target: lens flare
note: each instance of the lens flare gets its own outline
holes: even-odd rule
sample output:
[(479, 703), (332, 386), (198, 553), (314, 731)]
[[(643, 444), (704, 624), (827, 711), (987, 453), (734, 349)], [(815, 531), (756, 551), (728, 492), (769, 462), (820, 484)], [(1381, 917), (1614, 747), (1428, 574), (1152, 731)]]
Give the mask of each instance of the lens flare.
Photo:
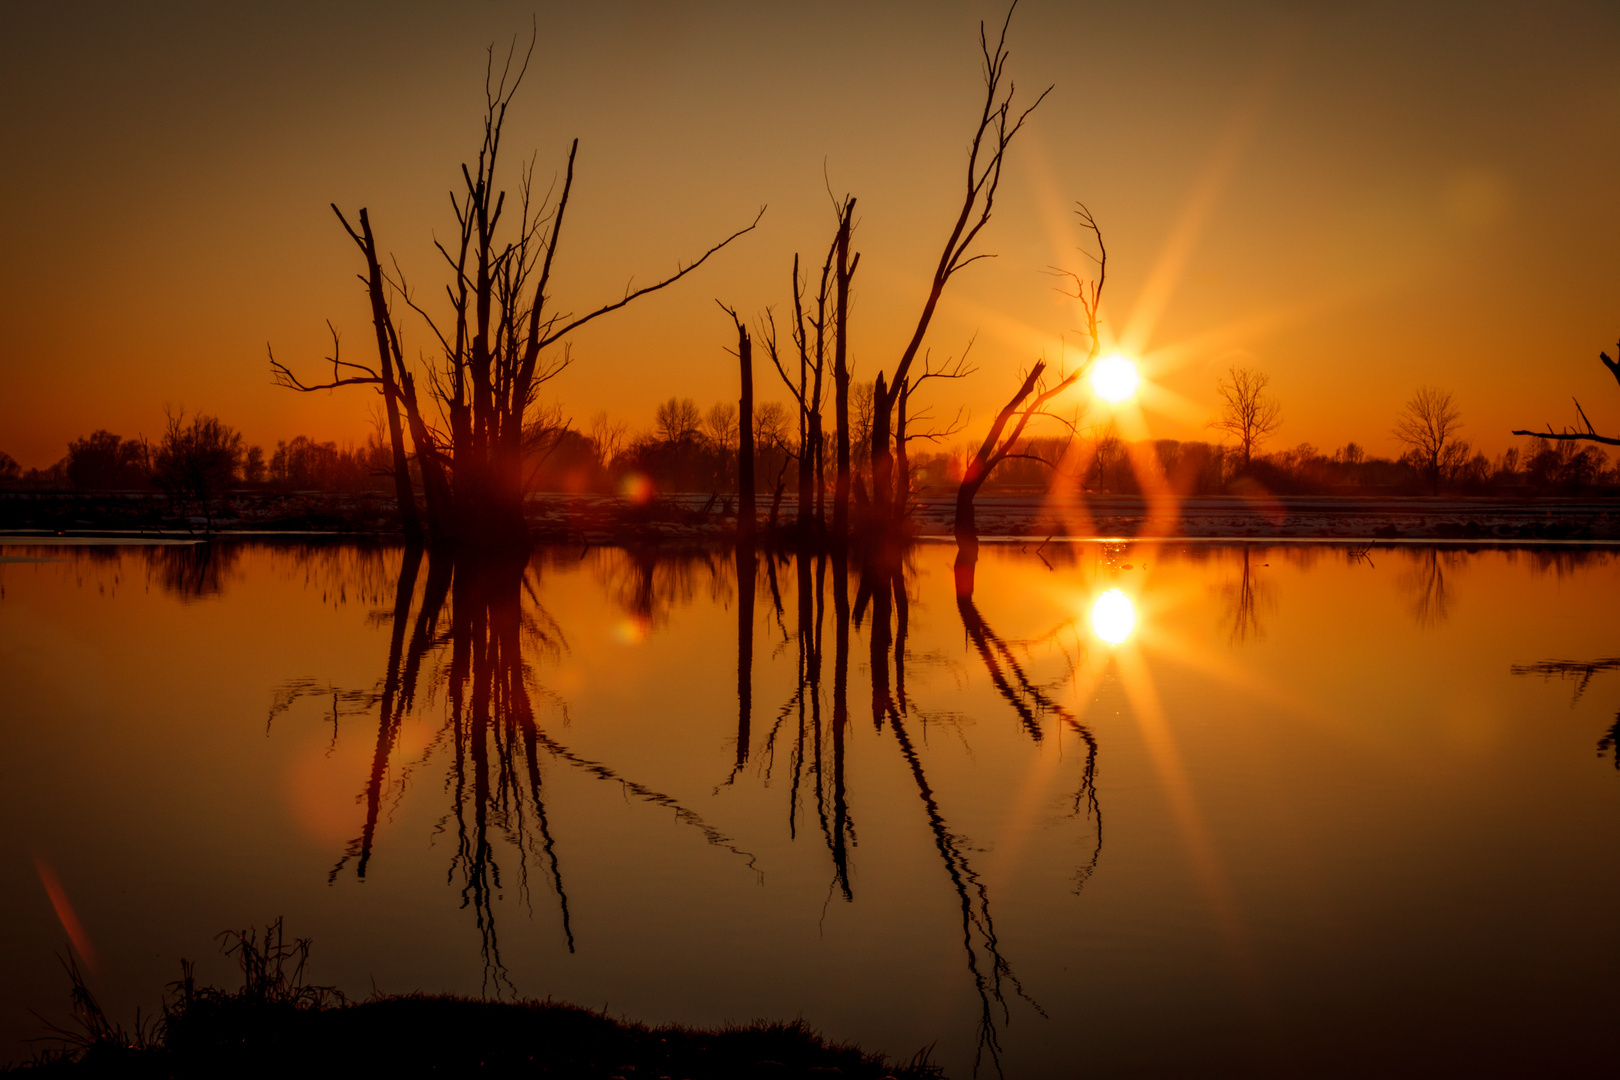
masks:
[(1118, 588), (1108, 590), (1097, 597), (1090, 612), (1090, 619), (1093, 631), (1102, 640), (1113, 645), (1120, 645), (1129, 638), (1135, 627), (1136, 615), (1132, 600)]
[(1127, 358), (1116, 353), (1112, 354), (1098, 362), (1090, 375), (1095, 392), (1107, 401), (1116, 403), (1126, 400), (1134, 395), (1140, 382), (1140, 377), (1135, 364)]
[(651, 479), (643, 474), (632, 472), (626, 474), (620, 484), (621, 493), (627, 502), (638, 507), (647, 505), (655, 495), (655, 488)]

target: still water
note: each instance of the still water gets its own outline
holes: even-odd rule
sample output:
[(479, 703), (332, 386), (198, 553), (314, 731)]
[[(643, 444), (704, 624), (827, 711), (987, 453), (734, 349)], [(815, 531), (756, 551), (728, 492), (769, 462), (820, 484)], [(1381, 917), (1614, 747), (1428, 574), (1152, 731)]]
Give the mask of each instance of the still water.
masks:
[(1620, 699), (1620, 562), (1610, 550), (1152, 544), (986, 546), (971, 602), (957, 603), (947, 545), (917, 547), (898, 579), (818, 560), (574, 547), (473, 573), (393, 548), (246, 543), (239, 545), (0, 547), (0, 1058), (16, 1057), (68, 1003), (58, 956), (76, 949), (113, 1014), (151, 1013), (184, 955), (220, 983), (234, 975), (211, 936), (285, 915), (288, 933), (314, 938), (314, 978), (359, 996), (420, 990), (564, 999), (655, 1024), (801, 1017), (830, 1036), (906, 1058), (925, 1045), (952, 1076), (1598, 1074), (1614, 1068), (1613, 1019), (1620, 1006), (1620, 775), (1614, 758)]

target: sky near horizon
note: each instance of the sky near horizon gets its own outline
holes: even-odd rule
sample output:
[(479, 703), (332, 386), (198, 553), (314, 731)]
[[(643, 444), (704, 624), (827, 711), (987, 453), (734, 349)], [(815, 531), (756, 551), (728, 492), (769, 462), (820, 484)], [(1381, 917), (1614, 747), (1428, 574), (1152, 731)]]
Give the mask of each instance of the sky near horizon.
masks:
[[(157, 436), (167, 406), (214, 413), (266, 448), (294, 436), (363, 440), (373, 397), (359, 389), (302, 396), (271, 386), (265, 345), (293, 368), (318, 374), (331, 318), (351, 356), (372, 341), (358, 254), (327, 206), (364, 207), (421, 297), (443, 288), (431, 241), (454, 228), (446, 195), (478, 144), (486, 50), (539, 31), (534, 61), (506, 127), (507, 185), (531, 153), (542, 189), (581, 142), (554, 294), (563, 307), (585, 311), (666, 273), (766, 210), (760, 226), (684, 281), (574, 335), (574, 366), (543, 389), (578, 426), (602, 409), (640, 429), (668, 396), (735, 400), (731, 323), (715, 299), (750, 315), (787, 308), (793, 253), (819, 264), (835, 224), (828, 189), (858, 197), (851, 355), (859, 378), (894, 369), (961, 197), (967, 145), (982, 99), (977, 23), (999, 24), (1004, 6), (954, 0), (926, 4), (492, 3), (11, 5), (0, 11), (0, 448), (27, 467), (49, 465), (92, 429)], [(937, 359), (973, 345), (978, 374), (927, 392), (936, 415), (967, 408), (980, 431), (1032, 360), (1073, 361), (1081, 320), (1046, 268), (1087, 269), (1073, 203), (1083, 199), (1101, 223), (1110, 253), (1104, 311), (1109, 343), (1139, 356), (1151, 390), (1122, 424), (1128, 434), (1214, 440), (1215, 380), (1233, 363), (1267, 372), (1285, 423), (1268, 449), (1360, 441), (1374, 454), (1395, 454), (1394, 416), (1421, 383), (1454, 391), (1470, 441), (1491, 454), (1513, 443), (1511, 428), (1572, 422), (1574, 394), (1601, 431), (1620, 435), (1620, 390), (1596, 359), (1620, 332), (1620, 8), (1598, 3), (1067, 3), (1021, 0), (1007, 40), (1020, 101), (1054, 86), (1010, 151), (994, 218), (974, 250), (994, 254), (954, 278), (927, 341)], [(432, 360), (426, 327), (405, 317), (406, 352)], [(770, 371), (756, 371), (760, 399), (787, 399)]]

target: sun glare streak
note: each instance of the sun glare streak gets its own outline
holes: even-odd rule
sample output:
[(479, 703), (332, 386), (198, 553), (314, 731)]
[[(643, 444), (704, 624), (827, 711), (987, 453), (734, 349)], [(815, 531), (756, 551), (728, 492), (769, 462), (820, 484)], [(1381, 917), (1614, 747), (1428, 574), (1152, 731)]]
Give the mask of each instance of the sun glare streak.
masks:
[(1261, 71), (1235, 106), (1223, 132), (1207, 162), (1147, 280), (1121, 336), (1124, 352), (1142, 353), (1176, 289), (1216, 203), (1259, 126), (1259, 122), (1280, 80), (1280, 64)]
[(34, 859), (38, 875), (56, 914), (73, 947), (93, 974), (98, 970), (98, 959), (86, 933), (67, 897), (65, 891), (51, 867), (37, 854)]
[(1121, 649), (1115, 654), (1120, 680), (1190, 858), (1195, 875), (1226, 942), (1233, 963), (1258, 1011), (1267, 1011), (1261, 975), (1233, 889), (1195, 795), (1182, 758), (1143, 656), (1137, 649)]

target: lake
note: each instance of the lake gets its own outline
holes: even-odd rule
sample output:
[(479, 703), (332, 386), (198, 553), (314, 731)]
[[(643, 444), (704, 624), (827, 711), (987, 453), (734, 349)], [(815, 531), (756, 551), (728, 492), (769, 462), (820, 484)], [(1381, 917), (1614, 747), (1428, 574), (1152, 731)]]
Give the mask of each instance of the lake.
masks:
[(1620, 780), (1614, 745), (1620, 726), (1620, 561), (1606, 548), (1145, 543), (985, 544), (971, 601), (957, 602), (950, 545), (917, 545), (898, 577), (827, 559), (739, 558), (727, 550), (540, 549), (526, 562), (466, 569), (390, 546), (257, 542), (0, 546), (1, 1058), (22, 1057), (45, 1019), (66, 1022), (69, 986), (58, 958), (74, 951), (115, 1018), (151, 1013), (188, 956), (204, 979), (235, 985), (213, 935), (284, 916), (288, 934), (313, 938), (312, 978), (355, 995), (423, 991), (562, 999), (649, 1023), (792, 1019), (905, 1060), (925, 1046), (952, 1076), (1593, 1074), (1614, 1069), (1613, 1022), (1620, 1005)]

